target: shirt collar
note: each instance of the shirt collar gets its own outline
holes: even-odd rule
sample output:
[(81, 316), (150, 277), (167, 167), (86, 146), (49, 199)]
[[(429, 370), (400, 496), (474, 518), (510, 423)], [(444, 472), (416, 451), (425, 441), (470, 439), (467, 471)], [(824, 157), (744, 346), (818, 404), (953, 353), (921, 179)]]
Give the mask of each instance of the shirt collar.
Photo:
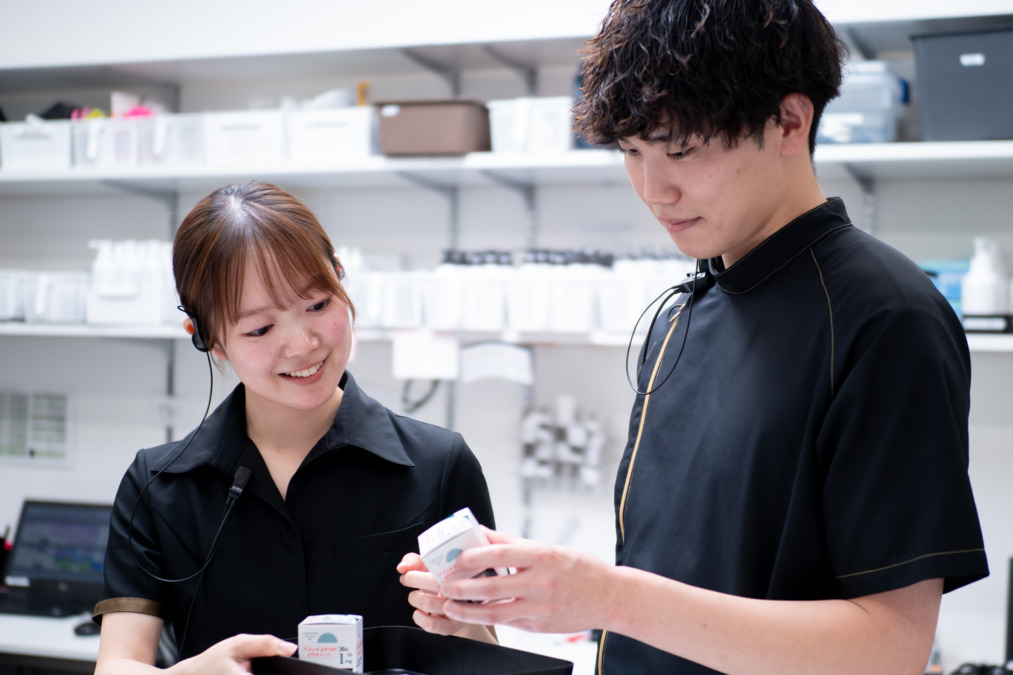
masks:
[(771, 235), (729, 268), (725, 269), (720, 258), (709, 259), (707, 264), (719, 288), (728, 293), (741, 294), (749, 292), (773, 276), (795, 258), (810, 248), (821, 239), (837, 229), (852, 226), (841, 198), (831, 198), (822, 204), (801, 215)]
[[(218, 407), (192, 432), (179, 441), (181, 445), (170, 445), (167, 454), (152, 466), (152, 471), (162, 470), (172, 474), (184, 473), (200, 466), (208, 466), (229, 474), (233, 473), (247, 443), (245, 411), (245, 387), (241, 382)], [(351, 374), (346, 371), (339, 385), (343, 390), (342, 400), (332, 425), (325, 435), (323, 444), (319, 444), (311, 452), (310, 458), (324, 452), (333, 452), (352, 445), (390, 462), (406, 466), (414, 466), (396, 432), (388, 410), (381, 404), (364, 393), (357, 385)], [(172, 459), (178, 452), (180, 457)]]

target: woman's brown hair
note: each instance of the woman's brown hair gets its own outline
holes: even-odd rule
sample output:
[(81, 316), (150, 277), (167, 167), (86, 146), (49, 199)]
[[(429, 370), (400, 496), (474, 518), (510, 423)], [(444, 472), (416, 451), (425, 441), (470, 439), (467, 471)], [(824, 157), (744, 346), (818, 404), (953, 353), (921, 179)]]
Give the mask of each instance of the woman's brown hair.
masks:
[(272, 184), (253, 181), (220, 188), (201, 200), (184, 219), (177, 231), (173, 245), (173, 273), (182, 308), (197, 322), (200, 335), (209, 350), (215, 347), (224, 329), (237, 321), (248, 262), (262, 275), (273, 303), (281, 308), (287, 290), (293, 289), (304, 299), (313, 290), (329, 291), (345, 304), (354, 315), (353, 304), (340, 283), (341, 269), (329, 237), (311, 210), (291, 194)]

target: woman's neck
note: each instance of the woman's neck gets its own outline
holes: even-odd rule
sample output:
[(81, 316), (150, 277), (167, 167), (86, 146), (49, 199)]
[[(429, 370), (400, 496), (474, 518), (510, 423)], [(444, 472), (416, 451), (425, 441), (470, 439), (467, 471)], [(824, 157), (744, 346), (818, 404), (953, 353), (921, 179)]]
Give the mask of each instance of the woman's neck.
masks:
[(286, 407), (253, 395), (247, 390), (246, 407), (247, 434), (262, 451), (293, 453), (303, 458), (332, 425), (343, 395), (341, 388), (336, 388), (334, 395), (326, 403), (313, 409), (305, 410)]

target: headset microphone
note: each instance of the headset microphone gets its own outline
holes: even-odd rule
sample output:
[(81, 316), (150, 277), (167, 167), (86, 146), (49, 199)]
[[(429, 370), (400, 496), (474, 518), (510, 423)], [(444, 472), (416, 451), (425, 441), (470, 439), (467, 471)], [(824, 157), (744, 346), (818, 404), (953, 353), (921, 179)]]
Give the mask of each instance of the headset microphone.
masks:
[[(648, 395), (659, 389), (671, 376), (680, 360), (686, 344), (695, 296), (698, 290), (704, 291), (716, 284), (716, 279), (709, 270), (707, 264), (698, 259), (695, 273), (686, 280), (667, 289), (646, 307), (638, 319), (631, 334), (626, 353), (626, 374), (629, 385), (637, 395)], [(672, 365), (668, 372), (655, 387), (648, 390), (642, 391), (635, 385), (630, 375), (629, 362), (633, 340), (641, 321), (646, 313), (656, 302), (661, 301), (656, 310), (647, 331), (647, 341), (651, 337), (658, 317), (670, 299), (679, 294), (688, 294), (689, 297), (676, 314), (676, 319), (688, 303), (688, 310), (680, 348)], [(640, 362), (637, 372), (638, 381), (642, 369), (646, 362), (648, 351), (646, 347), (642, 351)]]

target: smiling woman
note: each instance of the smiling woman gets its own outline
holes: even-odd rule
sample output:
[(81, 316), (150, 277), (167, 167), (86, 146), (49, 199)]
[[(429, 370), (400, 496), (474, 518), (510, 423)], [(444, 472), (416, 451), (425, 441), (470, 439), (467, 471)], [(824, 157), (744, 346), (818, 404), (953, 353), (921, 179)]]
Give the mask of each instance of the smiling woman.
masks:
[[(488, 491), (479, 463), (459, 434), (399, 416), (366, 395), (346, 370), (352, 342), (354, 313), (333, 246), (314, 214), (296, 198), (271, 184), (249, 183), (221, 188), (199, 202), (178, 228), (173, 255), (177, 289), (199, 349), (231, 365), (241, 383), (197, 429), (181, 441), (141, 451), (125, 475), (116, 498), (106, 562), (106, 598), (94, 610), (103, 623), (97, 672), (130, 672), (154, 660), (163, 621), (172, 626), (182, 658), (191, 658), (193, 669), (218, 673), (256, 656), (291, 654), (295, 646), (280, 639), (296, 635), (300, 620), (314, 614), (359, 614), (367, 625), (412, 625), (414, 610), (396, 572), (399, 560), (416, 547), (417, 534), (459, 509), (469, 506), (483, 524), (494, 524)], [(461, 633), (490, 639), (488, 631), (468, 626)], [(233, 501), (240, 473), (250, 477)], [(221, 513), (225, 496), (230, 495), (228, 521)]]

